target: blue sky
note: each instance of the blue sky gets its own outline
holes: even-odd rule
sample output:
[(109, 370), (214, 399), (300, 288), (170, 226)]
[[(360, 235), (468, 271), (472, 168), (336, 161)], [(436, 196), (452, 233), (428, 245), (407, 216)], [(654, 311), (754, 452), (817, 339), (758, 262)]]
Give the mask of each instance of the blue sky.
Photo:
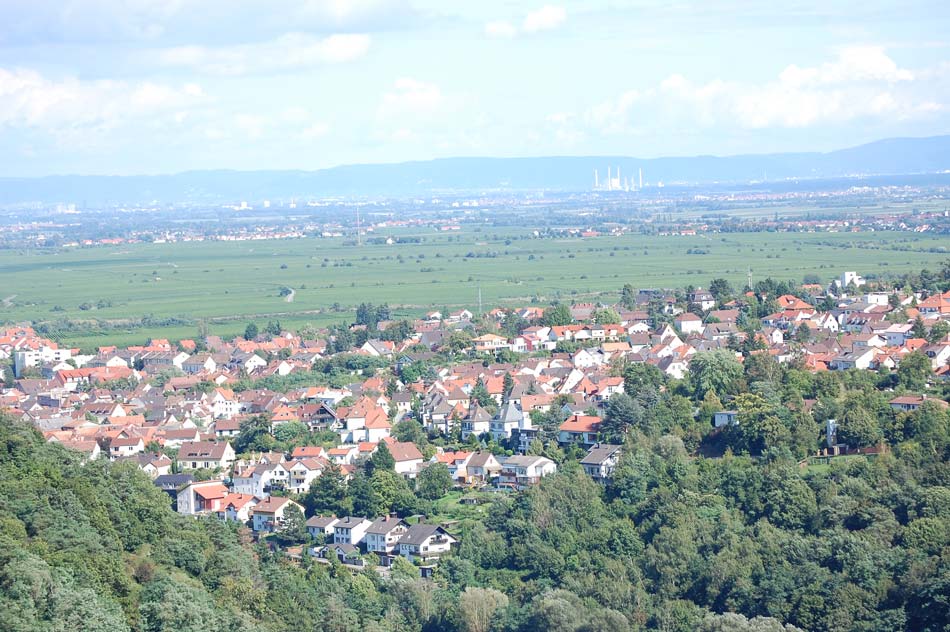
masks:
[(312, 169), (347, 163), (392, 162), (450, 156), (625, 155), (643, 157), (829, 150), (887, 137), (950, 133), (950, 3), (924, 0), (842, 2), (802, 0), (785, 2), (608, 0), (519, 2), (487, 0), (0, 0), (0, 169), (4, 175), (169, 173), (192, 169)]

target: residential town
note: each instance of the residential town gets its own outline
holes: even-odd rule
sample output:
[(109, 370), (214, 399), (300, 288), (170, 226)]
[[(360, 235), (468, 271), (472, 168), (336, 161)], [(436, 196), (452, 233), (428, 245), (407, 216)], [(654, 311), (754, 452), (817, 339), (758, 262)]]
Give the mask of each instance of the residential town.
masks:
[[(180, 514), (213, 517), (246, 525), (257, 538), (267, 538), (285, 529), (289, 512), (305, 520), (310, 556), (361, 566), (368, 555), (384, 567), (398, 556), (429, 569), (458, 542), (450, 523), (429, 523), (425, 516), (307, 514), (304, 499), (328, 471), (348, 482), (381, 461), (412, 490), (431, 469), (447, 472), (447, 487), (469, 494), (502, 495), (536, 486), (571, 454), (594, 481), (609, 484), (623, 451), (623, 436), (605, 430), (612, 397), (631, 394), (629, 367), (650, 367), (666, 381), (684, 381), (695, 358), (718, 351), (741, 363), (760, 355), (810, 373), (853, 370), (884, 373), (899, 370), (906, 358), (925, 358), (926, 382), (942, 380), (950, 373), (950, 293), (926, 295), (874, 288), (855, 272), (845, 272), (827, 284), (806, 283), (774, 297), (748, 289), (735, 293), (718, 281), (712, 287), (670, 291), (624, 289), (617, 304), (577, 303), (550, 307), (494, 308), (479, 318), (466, 308), (445, 314), (433, 310), (417, 321), (397, 323), (373, 318), (375, 306), (361, 306), (363, 322), (305, 339), (274, 324), (230, 341), (211, 336), (174, 342), (154, 339), (139, 347), (101, 346), (93, 354), (62, 347), (25, 326), (0, 330), (0, 353), (5, 371), (0, 407), (34, 426), (43, 436), (93, 460), (130, 461), (150, 476)], [(815, 419), (825, 431), (813, 454), (834, 456), (868, 448), (837, 440), (835, 419)], [(739, 425), (741, 414), (723, 405), (704, 421), (712, 434)], [(925, 402), (927, 395), (901, 393), (889, 401), (895, 412), (913, 412)]]

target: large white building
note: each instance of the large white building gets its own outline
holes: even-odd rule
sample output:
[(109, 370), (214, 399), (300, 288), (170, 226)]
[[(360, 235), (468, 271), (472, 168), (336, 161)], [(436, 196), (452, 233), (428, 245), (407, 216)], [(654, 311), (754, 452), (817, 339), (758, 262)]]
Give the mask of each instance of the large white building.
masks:
[(38, 349), (30, 349), (17, 351), (14, 356), (14, 369), (16, 377), (21, 377), (23, 373), (26, 369), (36, 367), (43, 364), (60, 363), (72, 358), (72, 350), (55, 348), (44, 345)]

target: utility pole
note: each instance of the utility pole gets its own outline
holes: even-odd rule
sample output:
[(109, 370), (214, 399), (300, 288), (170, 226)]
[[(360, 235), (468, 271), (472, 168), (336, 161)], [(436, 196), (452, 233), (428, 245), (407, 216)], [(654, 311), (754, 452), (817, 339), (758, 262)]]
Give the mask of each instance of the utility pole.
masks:
[(749, 266), (748, 271), (748, 285), (749, 291), (755, 291), (753, 290), (752, 277), (752, 273), (751, 266)]
[(361, 207), (357, 206), (357, 230), (358, 246), (361, 246), (361, 223), (360, 208)]
[(481, 318), (483, 314), (482, 313), (482, 296), (481, 287), (479, 283), (478, 290), (478, 306), (479, 318)]

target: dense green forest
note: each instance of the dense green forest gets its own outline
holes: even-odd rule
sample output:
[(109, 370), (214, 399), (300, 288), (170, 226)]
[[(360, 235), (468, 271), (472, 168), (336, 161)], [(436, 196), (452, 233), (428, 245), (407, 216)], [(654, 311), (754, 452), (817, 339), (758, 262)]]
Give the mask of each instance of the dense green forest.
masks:
[[(81, 462), (79, 456), (47, 442), (28, 425), (2, 417), (0, 426), (0, 630), (21, 631), (414, 630), (528, 631), (621, 630), (949, 630), (950, 614), (950, 416), (939, 406), (926, 406), (911, 414), (893, 414), (878, 384), (857, 375), (814, 376), (795, 370), (756, 376), (754, 362), (734, 376), (709, 357), (707, 380), (733, 380), (707, 386), (741, 403), (743, 427), (723, 437), (732, 448), (722, 459), (690, 456), (703, 434), (688, 411), (703, 389), (702, 361), (689, 382), (656, 393), (649, 374), (631, 370), (626, 378), (632, 397), (619, 397), (607, 410), (612, 431), (626, 438), (626, 451), (610, 486), (592, 482), (569, 456), (539, 487), (495, 501), (484, 520), (466, 524), (457, 553), (443, 559), (433, 580), (420, 579), (411, 567), (399, 564), (385, 579), (370, 569), (355, 574), (338, 564), (296, 563), (252, 541), (246, 529), (214, 520), (179, 517), (170, 509), (168, 497), (130, 463)], [(822, 467), (801, 467), (799, 446), (814, 445), (817, 424), (795, 404), (804, 394), (840, 414), (843, 429), (871, 442), (886, 438), (893, 449), (876, 459), (850, 458)], [(351, 504), (359, 491), (343, 489), (344, 505)], [(716, 406), (708, 401), (697, 419)]]

